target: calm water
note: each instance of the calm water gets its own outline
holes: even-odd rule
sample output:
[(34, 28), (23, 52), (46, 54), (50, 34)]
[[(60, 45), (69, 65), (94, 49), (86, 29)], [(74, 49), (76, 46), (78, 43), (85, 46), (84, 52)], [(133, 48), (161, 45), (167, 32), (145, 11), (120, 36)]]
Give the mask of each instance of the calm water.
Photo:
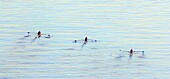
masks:
[[(48, 0), (44, 1), (40, 0), (0, 0), (0, 55), (1, 53), (0, 62), (0, 79), (169, 79), (170, 70), (170, 66), (169, 62), (170, 58), (170, 30), (170, 11), (169, 7), (170, 3), (168, 0), (78, 0)], [(32, 43), (31, 42), (36, 35), (31, 33), (32, 36), (28, 38), (23, 38), (27, 33), (28, 31), (32, 32), (36, 32), (40, 30), (45, 34), (51, 34), (53, 37), (50, 39), (43, 38), (37, 39)], [(118, 50), (129, 50), (132, 48), (135, 50), (140, 50), (145, 51), (145, 56), (141, 57), (141, 52), (133, 55), (130, 60), (129, 56), (127, 52), (121, 52)], [(95, 39), (101, 42), (88, 42), (83, 48), (81, 47), (82, 43), (72, 43), (73, 40), (80, 40), (85, 38), (86, 36), (90, 39)], [(123, 56), (120, 59), (119, 55)]]

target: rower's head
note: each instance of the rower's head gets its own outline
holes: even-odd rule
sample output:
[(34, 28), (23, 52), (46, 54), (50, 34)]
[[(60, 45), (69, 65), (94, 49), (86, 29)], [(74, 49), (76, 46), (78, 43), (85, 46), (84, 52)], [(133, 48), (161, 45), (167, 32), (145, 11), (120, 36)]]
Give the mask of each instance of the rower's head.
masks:
[(74, 40), (74, 43), (77, 43), (77, 40)]
[(29, 34), (30, 34), (30, 32), (26, 32)]
[(48, 35), (49, 37), (51, 36), (49, 35)]

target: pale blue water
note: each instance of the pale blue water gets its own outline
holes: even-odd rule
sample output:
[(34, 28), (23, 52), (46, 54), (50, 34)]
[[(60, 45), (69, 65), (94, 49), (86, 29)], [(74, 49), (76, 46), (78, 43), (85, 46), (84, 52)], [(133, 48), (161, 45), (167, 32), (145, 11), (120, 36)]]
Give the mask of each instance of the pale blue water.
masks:
[[(169, 28), (170, 30), (170, 8), (170, 2), (167, 0), (97, 0), (48, 0), (44, 1), (40, 0), (30, 0), (26, 1), (22, 0), (0, 0), (0, 55), (1, 53), (0, 62), (0, 79), (169, 79), (170, 70), (170, 66), (169, 62), (170, 58), (170, 36), (169, 38), (170, 33)], [(23, 38), (27, 33), (28, 31), (33, 32), (37, 32), (40, 31), (45, 34), (50, 34), (53, 36), (51, 39), (47, 39), (43, 38), (37, 39), (32, 43), (31, 42), (36, 35), (32, 33), (32, 36), (28, 38)], [(127, 52), (121, 52), (118, 50), (130, 50), (131, 48), (135, 50), (144, 50), (145, 54), (144, 58), (141, 58), (141, 53), (133, 55), (130, 60), (129, 56)], [(95, 39), (101, 42), (88, 42), (82, 49), (81, 47), (82, 43), (72, 43), (73, 40), (80, 40), (85, 38), (86, 36), (91, 39)], [(119, 55), (124, 56), (119, 59)]]

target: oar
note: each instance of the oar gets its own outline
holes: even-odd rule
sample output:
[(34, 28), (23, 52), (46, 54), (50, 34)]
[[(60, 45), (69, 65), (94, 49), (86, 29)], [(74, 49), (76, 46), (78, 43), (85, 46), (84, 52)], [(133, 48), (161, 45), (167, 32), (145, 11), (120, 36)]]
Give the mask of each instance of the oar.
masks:
[(37, 39), (37, 35), (32, 41), (31, 43), (32, 43)]
[(133, 51), (136, 52), (145, 52), (143, 51)]
[[(28, 33), (37, 34), (37, 32), (36, 32), (30, 32)], [(43, 35), (50, 35), (48, 34), (40, 34)]]
[(84, 42), (81, 47), (85, 47), (83, 46), (87, 44), (87, 43), (88, 42)]
[[(127, 52), (131, 52), (129, 51), (120, 50), (118, 51)], [(135, 52), (145, 52), (143, 51), (132, 51)]]
[[(142, 52), (143, 57), (144, 55), (144, 51), (132, 51), (138, 53), (138, 52)], [(124, 52), (128, 52), (129, 54), (130, 51), (119, 50), (119, 51)]]

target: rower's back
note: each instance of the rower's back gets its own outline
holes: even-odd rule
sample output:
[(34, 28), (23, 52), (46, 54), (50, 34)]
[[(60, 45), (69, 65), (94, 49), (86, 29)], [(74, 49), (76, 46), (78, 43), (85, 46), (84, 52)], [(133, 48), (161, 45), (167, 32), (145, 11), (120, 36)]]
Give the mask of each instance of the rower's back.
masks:
[(88, 39), (88, 38), (86, 36), (85, 41), (86, 43)]
[(133, 49), (130, 50), (130, 55), (133, 55)]
[(37, 34), (38, 37), (41, 37), (41, 33), (40, 30)]

